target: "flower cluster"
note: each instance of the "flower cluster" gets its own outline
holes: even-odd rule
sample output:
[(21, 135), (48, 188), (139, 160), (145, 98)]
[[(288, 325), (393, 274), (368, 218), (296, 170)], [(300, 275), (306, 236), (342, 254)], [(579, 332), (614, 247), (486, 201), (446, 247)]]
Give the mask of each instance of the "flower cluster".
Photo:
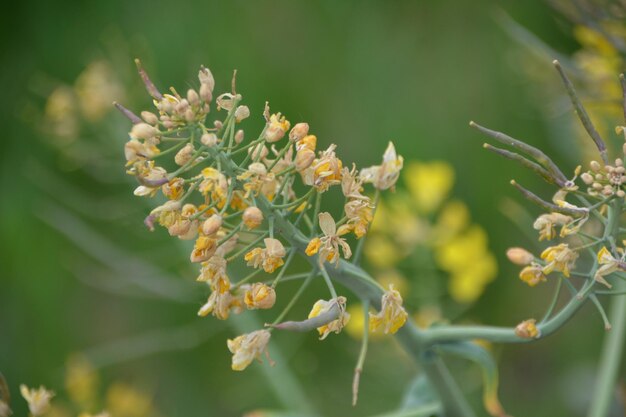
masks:
[[(394, 145), (390, 142), (383, 155), (382, 163), (359, 171), (354, 165), (349, 169), (336, 154), (336, 144), (318, 151), (318, 140), (304, 121), (292, 125), (283, 113), (272, 113), (267, 102), (263, 114), (265, 126), (256, 139), (248, 140), (240, 124), (251, 115), (250, 109), (244, 105), (233, 78), (231, 91), (214, 96), (215, 82), (210, 70), (202, 67), (198, 74), (199, 87), (180, 94), (172, 87), (170, 95), (159, 92), (137, 60), (140, 75), (156, 109), (135, 114), (117, 103), (118, 109), (133, 122), (125, 148), (127, 174), (135, 177), (139, 184), (134, 193), (138, 196), (161, 199), (161, 203), (146, 216), (145, 223), (152, 231), (158, 224), (178, 239), (194, 241), (189, 260), (200, 266), (198, 281), (207, 284), (211, 294), (197, 313), (201, 316), (212, 315), (222, 320), (248, 309), (271, 309), (277, 301), (276, 287), (283, 278), (295, 254), (303, 255), (311, 262), (311, 277), (327, 273), (326, 268), (335, 268), (352, 256), (351, 240), (363, 239), (373, 220), (375, 201), (365, 192), (364, 185), (371, 184), (376, 191), (393, 189), (403, 165), (403, 158), (397, 155)], [(345, 310), (346, 298), (335, 294), (331, 278), (326, 282), (334, 299), (316, 302), (308, 319), (319, 330), (322, 340), (331, 332), (339, 333), (350, 318)], [(266, 352), (273, 328), (281, 328), (276, 321), (269, 328), (242, 335), (228, 341), (228, 347), (233, 355), (232, 369), (242, 370)], [(393, 333), (404, 324), (406, 316), (399, 293), (392, 289), (383, 296), (383, 309), (376, 326)], [(339, 192), (345, 200), (341, 215), (336, 217), (321, 209), (322, 196), (330, 192)], [(251, 267), (249, 275), (232, 282), (229, 266)], [(206, 121), (213, 111), (218, 115), (211, 124)], [(268, 281), (261, 276), (275, 273), (276, 277)], [(288, 233), (287, 227), (297, 231)]]

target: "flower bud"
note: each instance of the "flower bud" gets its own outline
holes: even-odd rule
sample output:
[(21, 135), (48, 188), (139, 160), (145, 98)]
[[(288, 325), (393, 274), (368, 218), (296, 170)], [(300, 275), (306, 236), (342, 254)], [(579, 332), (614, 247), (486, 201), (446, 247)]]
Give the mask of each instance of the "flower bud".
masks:
[(243, 105), (236, 107), (235, 114), (235, 118), (237, 123), (238, 123), (247, 118), (250, 116), (250, 111), (248, 107), (244, 105)]
[(600, 164), (596, 161), (594, 160), (590, 162), (590, 166), (593, 171), (599, 171), (601, 168)]
[(158, 118), (154, 113), (147, 111), (141, 111), (141, 116), (145, 122), (153, 126), (158, 124)]
[(244, 139), (244, 131), (240, 129), (235, 133), (234, 139), (236, 144), (240, 144)]
[(132, 139), (142, 139), (147, 140), (155, 137), (158, 132), (156, 128), (146, 123), (138, 123), (133, 126), (129, 134)]
[(308, 135), (297, 141), (296, 145), (296, 149), (299, 151), (304, 149), (308, 149), (315, 152), (317, 139), (315, 135)]
[(192, 144), (188, 144), (178, 151), (178, 152), (175, 156), (175, 163), (180, 166), (182, 166), (191, 161), (194, 152), (194, 148)]
[(244, 210), (242, 217), (243, 222), (245, 226), (249, 229), (254, 229), (261, 225), (264, 219), (263, 214), (259, 208), (251, 206)]
[(217, 143), (217, 136), (213, 133), (206, 133), (201, 136), (201, 143), (206, 146), (208, 147), (212, 147), (216, 145)]
[(268, 309), (272, 308), (275, 302), (276, 298), (275, 290), (271, 287), (263, 283), (254, 283), (251, 288), (246, 291), (244, 299), (246, 306), (250, 309)]
[(215, 81), (213, 76), (211, 72), (208, 68), (204, 67), (203, 66), (199, 72), (198, 77), (198, 78), (201, 84), (203, 85), (207, 85), (208, 88), (212, 91), (213, 91), (215, 85)]
[(540, 330), (536, 326), (536, 319), (530, 319), (522, 322), (516, 326), (515, 330), (515, 334), (519, 337), (527, 339), (532, 339), (539, 338), (541, 334)]
[(315, 153), (308, 149), (304, 149), (297, 152), (295, 160), (295, 167), (298, 172), (302, 172), (312, 164), (315, 158)]
[(219, 230), (222, 225), (223, 220), (221, 216), (217, 214), (214, 214), (205, 221), (202, 226), (202, 234), (209, 236), (215, 234)]
[(198, 93), (194, 90), (193, 89), (189, 89), (187, 92), (187, 99), (190, 105), (195, 106), (197, 106), (198, 105), (200, 101)]
[(297, 123), (291, 130), (289, 134), (289, 139), (293, 142), (298, 141), (305, 137), (308, 133), (309, 129), (309, 125), (306, 123), (300, 122), (302, 123)]
[(206, 84), (201, 84), (199, 91), (199, 94), (202, 100), (206, 103), (207, 103), (211, 102), (212, 98), (212, 89)]
[(508, 249), (506, 253), (507, 258), (514, 264), (524, 266), (530, 264), (534, 259), (534, 255), (522, 248), (518, 247), (514, 247)]
[(582, 180), (585, 184), (590, 185), (593, 183), (594, 179), (592, 175), (586, 172), (582, 174), (581, 177)]

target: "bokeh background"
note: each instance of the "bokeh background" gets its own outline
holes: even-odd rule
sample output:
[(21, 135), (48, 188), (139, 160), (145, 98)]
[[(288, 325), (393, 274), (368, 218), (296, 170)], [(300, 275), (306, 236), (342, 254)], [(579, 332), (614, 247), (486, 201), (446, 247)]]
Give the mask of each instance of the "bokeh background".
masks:
[[(135, 73), (132, 58), (141, 57), (157, 86), (183, 89), (195, 84), (200, 63), (212, 68), (219, 91), (229, 89), (231, 70), (238, 69), (238, 88), (257, 117), (267, 99), (293, 121), (307, 120), (323, 143), (337, 142), (343, 159), (365, 165), (376, 163), (390, 138), (407, 161), (444, 160), (453, 166), (457, 177), (451, 194), (468, 205), (473, 221), (486, 230), (499, 272), (478, 301), (458, 310), (454, 321), (508, 325), (542, 314), (550, 298), (549, 285), (532, 289), (522, 284), (504, 257), (505, 248), (516, 244), (536, 249), (536, 242), (510, 218), (540, 213), (524, 202), (512, 207), (511, 177), (549, 197), (550, 187), (524, 170), (481, 149), (483, 138), (466, 126), (470, 118), (540, 146), (568, 171), (574, 172), (577, 143), (562, 125), (570, 122), (568, 108), (549, 112), (543, 87), (528, 70), (529, 61), (558, 95), (559, 77), (542, 54), (528, 54), (528, 47), (503, 24), (503, 12), (566, 57), (581, 47), (568, 20), (544, 2), (484, 1), (463, 2), (287, 1), (109, 1), (105, 2), (27, 1), (4, 5), (0, 20), (2, 135), (0, 146), (0, 368), (17, 398), (17, 384), (45, 385), (57, 391), (60, 404), (73, 411), (67, 396), (73, 392), (67, 381), (68, 362), (77, 375), (78, 384), (96, 384), (92, 371), (81, 373), (81, 361), (88, 360), (98, 375), (98, 406), (117, 405), (115, 417), (150, 415), (177, 416), (236, 416), (259, 409), (308, 412), (326, 416), (371, 416), (399, 408), (418, 370), (391, 338), (373, 342), (363, 375), (359, 406), (350, 407), (350, 386), (360, 342), (346, 333), (318, 343), (316, 335), (277, 335), (271, 348), (277, 367), (253, 366), (244, 373), (232, 373), (225, 339), (258, 326), (266, 317), (248, 313), (226, 323), (194, 316), (207, 294), (195, 281), (196, 272), (188, 265), (184, 247), (161, 232), (149, 233), (141, 223), (150, 206), (132, 195), (132, 180), (124, 177), (123, 146), (129, 124), (108, 106), (114, 99), (137, 111), (151, 104)], [(491, 347), (501, 366), (501, 401), (512, 415), (582, 415), (591, 390), (603, 329), (598, 313), (585, 307), (572, 322), (555, 336), (531, 345)], [(481, 410), (479, 371), (454, 361), (454, 370), (477, 410)], [(293, 314), (305, 314), (313, 301), (325, 295), (322, 287), (313, 287)], [(23, 402), (14, 400), (15, 415), (26, 415)], [(253, 117), (249, 125), (261, 127), (261, 118)]]

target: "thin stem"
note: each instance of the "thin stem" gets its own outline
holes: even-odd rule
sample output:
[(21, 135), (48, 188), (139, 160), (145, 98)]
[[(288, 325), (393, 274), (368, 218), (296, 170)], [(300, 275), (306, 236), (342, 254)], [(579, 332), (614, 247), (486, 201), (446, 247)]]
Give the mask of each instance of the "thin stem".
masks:
[(296, 253), (296, 249), (295, 248), (290, 250), (290, 252), (283, 266), (280, 271), (277, 275), (275, 279), (272, 283), (272, 288), (275, 288), (278, 284), (285, 274)]
[(331, 279), (324, 265), (323, 264), (320, 266), (320, 270), (333, 299), (335, 299), (338, 297), (335, 289)]
[(563, 282), (563, 278), (559, 276), (559, 277), (554, 293), (551, 303), (548, 308), (546, 312), (540, 322), (540, 323), (544, 323), (551, 316), (558, 301), (561, 289)]
[(363, 334), (361, 347), (360, 352), (354, 372), (352, 390), (353, 397), (352, 398), (352, 405), (356, 406), (358, 399), (358, 395), (360, 379), (360, 376), (362, 372), (364, 363), (367, 353), (368, 346), (369, 326), (369, 301), (364, 299), (363, 306), (364, 321), (363, 324)]
[(260, 273), (264, 271), (263, 269), (257, 269), (233, 285), (233, 290), (238, 288), (242, 285), (248, 282), (256, 276), (260, 274)]
[(228, 258), (227, 257), (227, 262), (231, 262), (236, 259), (244, 253), (260, 242), (265, 238), (266, 238), (268, 234), (269, 233), (265, 232), (252, 242), (248, 244), (239, 251), (233, 255)]

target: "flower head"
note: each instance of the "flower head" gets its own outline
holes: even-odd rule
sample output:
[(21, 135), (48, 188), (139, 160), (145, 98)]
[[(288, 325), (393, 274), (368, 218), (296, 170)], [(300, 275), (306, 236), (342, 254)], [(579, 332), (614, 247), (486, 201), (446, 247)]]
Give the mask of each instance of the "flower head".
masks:
[(404, 325), (407, 319), (408, 315), (406, 311), (402, 305), (403, 301), (399, 292), (395, 289), (393, 285), (389, 285), (389, 289), (382, 295), (381, 306), (381, 311), (376, 314), (370, 313), (370, 319), (369, 326), (371, 331), (376, 331), (380, 329), (387, 334), (389, 333), (394, 334)]
[(264, 352), (268, 360), (272, 364), (267, 348), (271, 335), (270, 331), (264, 330), (258, 330), (256, 331), (239, 336), (234, 339), (226, 341), (228, 348), (233, 355), (232, 360), (232, 369), (238, 371), (244, 370), (253, 360), (257, 359), (261, 362), (261, 356)]

